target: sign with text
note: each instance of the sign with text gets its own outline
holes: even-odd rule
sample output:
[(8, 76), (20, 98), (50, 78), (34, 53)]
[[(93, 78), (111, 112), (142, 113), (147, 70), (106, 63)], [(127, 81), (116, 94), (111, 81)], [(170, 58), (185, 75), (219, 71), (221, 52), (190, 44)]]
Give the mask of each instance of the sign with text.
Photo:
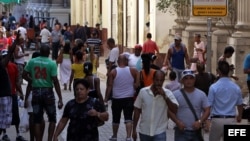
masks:
[(250, 125), (224, 125), (224, 141), (230, 141), (232, 140), (236, 141), (234, 140), (243, 141), (249, 141), (250, 137)]
[(219, 17), (225, 16), (227, 15), (228, 7), (228, 0), (192, 0), (192, 15), (195, 16), (221, 16)]

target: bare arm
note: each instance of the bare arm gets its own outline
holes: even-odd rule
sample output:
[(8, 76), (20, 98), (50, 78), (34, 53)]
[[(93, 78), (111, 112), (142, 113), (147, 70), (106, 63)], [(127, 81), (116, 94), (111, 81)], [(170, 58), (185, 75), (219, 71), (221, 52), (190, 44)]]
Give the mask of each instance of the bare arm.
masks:
[(243, 105), (237, 105), (238, 114), (237, 117), (237, 122), (241, 122), (242, 118), (243, 109)]
[(187, 67), (188, 69), (190, 66), (190, 61), (189, 57), (186, 46), (184, 49), (185, 57), (185, 59)]
[(178, 130), (182, 130), (183, 131), (186, 127), (183, 122), (178, 119), (176, 115), (177, 114), (175, 114), (169, 110), (168, 111), (168, 115), (171, 120), (175, 123), (176, 123), (176, 126), (180, 129)]
[(110, 96), (111, 90), (112, 92), (113, 82), (115, 70), (113, 70), (108, 74), (108, 78), (107, 87), (106, 89), (104, 102), (107, 102)]
[(137, 138), (137, 134), (136, 130), (138, 122), (140, 117), (141, 111), (142, 110), (136, 107), (134, 107), (133, 123), (133, 129), (132, 136), (134, 141), (136, 141)]
[(54, 134), (53, 141), (58, 141), (58, 139), (57, 139), (60, 134), (65, 127), (69, 119), (67, 118), (61, 118), (57, 126)]
[(62, 98), (61, 91), (59, 83), (57, 76), (54, 76), (52, 77), (55, 88), (57, 94), (59, 99), (58, 103), (58, 107), (60, 110), (63, 106), (63, 103)]
[(71, 87), (74, 75), (74, 70), (72, 68), (71, 72), (69, 85), (69, 89), (71, 92)]
[(100, 88), (100, 79), (99, 78), (95, 78), (95, 89), (97, 92), (98, 97), (100, 102), (103, 104), (104, 104), (103, 96), (102, 96)]
[(28, 104), (27, 101), (29, 96), (32, 89), (31, 83), (28, 83), (27, 88), (26, 86), (26, 91), (24, 103), (24, 107), (27, 108)]
[(170, 62), (172, 54), (171, 48), (169, 48), (167, 53), (166, 54), (164, 59), (163, 66), (168, 66), (169, 69), (171, 69), (171, 65)]
[(30, 76), (29, 72), (28, 72), (24, 70), (22, 76), (24, 80), (25, 78), (25, 80), (29, 82), (27, 83), (32, 83), (32, 78)]
[(202, 110), (204, 111), (200, 119), (199, 120), (194, 122), (193, 127), (193, 128), (197, 130), (198, 129), (202, 127), (202, 123), (204, 123), (208, 118), (210, 114), (210, 107), (207, 107)]

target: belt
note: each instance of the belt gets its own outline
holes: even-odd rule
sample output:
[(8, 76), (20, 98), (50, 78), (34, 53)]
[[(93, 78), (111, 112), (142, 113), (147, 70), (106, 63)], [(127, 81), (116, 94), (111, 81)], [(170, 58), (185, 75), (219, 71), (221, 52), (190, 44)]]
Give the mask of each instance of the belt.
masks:
[(223, 115), (216, 115), (212, 116), (212, 118), (235, 118), (235, 116)]

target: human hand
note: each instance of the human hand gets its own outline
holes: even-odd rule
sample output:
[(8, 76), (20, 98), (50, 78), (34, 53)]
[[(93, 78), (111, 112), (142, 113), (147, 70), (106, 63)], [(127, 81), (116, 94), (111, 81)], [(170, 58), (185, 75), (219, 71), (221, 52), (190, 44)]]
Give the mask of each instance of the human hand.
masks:
[(58, 103), (58, 109), (62, 109), (63, 105), (63, 104), (62, 100), (59, 100)]
[(241, 115), (238, 115), (236, 118), (237, 122), (240, 123), (242, 119)]
[(93, 108), (89, 110), (88, 113), (89, 116), (98, 116), (98, 112)]
[(201, 128), (202, 125), (201, 122), (197, 121), (195, 121), (192, 126), (193, 126), (193, 129), (197, 130)]
[(179, 130), (183, 131), (186, 127), (184, 124), (183, 122), (182, 124), (182, 122), (178, 120), (176, 123), (176, 124), (179, 129)]

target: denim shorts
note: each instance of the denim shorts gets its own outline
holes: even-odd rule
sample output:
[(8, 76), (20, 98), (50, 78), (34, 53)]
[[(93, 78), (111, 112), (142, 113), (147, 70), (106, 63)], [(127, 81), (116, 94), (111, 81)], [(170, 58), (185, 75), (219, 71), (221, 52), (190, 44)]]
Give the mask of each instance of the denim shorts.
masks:
[(47, 114), (49, 122), (53, 122), (56, 123), (56, 112), (55, 97), (52, 88), (35, 88), (33, 89), (32, 90), (32, 104), (34, 119), (34, 123), (41, 123), (45, 120), (43, 118), (44, 110)]
[(166, 136), (166, 132), (165, 132), (152, 136), (146, 135), (139, 133), (140, 139), (142, 141), (166, 141), (167, 137)]
[(112, 106), (111, 106), (113, 118), (113, 124), (119, 124), (120, 122), (121, 114), (123, 110), (124, 117), (125, 119), (125, 123), (130, 122), (132, 122), (132, 117), (134, 106), (133, 107), (134, 102), (134, 98), (132, 97), (130, 98), (126, 98), (116, 99), (112, 98)]

